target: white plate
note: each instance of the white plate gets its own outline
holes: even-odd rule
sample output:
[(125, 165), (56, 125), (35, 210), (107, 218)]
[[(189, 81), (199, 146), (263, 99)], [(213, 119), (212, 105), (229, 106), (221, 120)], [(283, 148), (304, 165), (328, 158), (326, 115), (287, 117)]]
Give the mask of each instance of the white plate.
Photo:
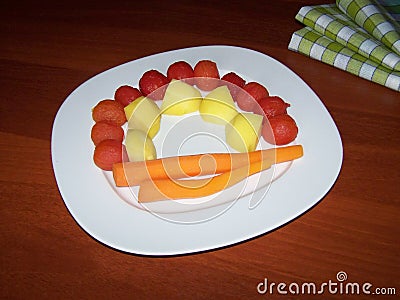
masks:
[[(125, 252), (148, 255), (171, 255), (198, 252), (217, 248), (244, 241), (272, 230), (294, 219), (315, 205), (327, 193), (334, 183), (340, 171), (342, 160), (342, 145), (339, 133), (330, 115), (318, 97), (298, 76), (285, 66), (267, 55), (248, 49), (229, 46), (205, 46), (182, 49), (153, 55), (120, 65), (95, 76), (84, 83), (69, 95), (60, 108), (53, 124), (52, 141), (52, 158), (55, 175), (60, 192), (69, 211), (80, 226), (93, 237), (106, 245)], [(121, 193), (116, 191), (109, 182), (109, 178), (92, 163), (93, 147), (90, 137), (90, 130), (93, 125), (90, 110), (100, 100), (113, 97), (115, 89), (124, 84), (136, 85), (143, 73), (150, 69), (157, 69), (164, 73), (172, 62), (184, 59), (192, 65), (202, 59), (214, 60), (222, 74), (229, 71), (235, 71), (247, 81), (256, 81), (266, 86), (272, 95), (278, 95), (291, 104), (289, 111), (299, 126), (299, 135), (295, 142), (304, 146), (304, 156), (278, 172), (282, 176), (273, 182), (267, 193), (263, 193), (256, 205), (251, 205), (250, 195), (229, 203), (222, 211), (220, 206), (210, 206), (200, 209), (170, 210), (165, 214), (154, 214), (121, 199)]]

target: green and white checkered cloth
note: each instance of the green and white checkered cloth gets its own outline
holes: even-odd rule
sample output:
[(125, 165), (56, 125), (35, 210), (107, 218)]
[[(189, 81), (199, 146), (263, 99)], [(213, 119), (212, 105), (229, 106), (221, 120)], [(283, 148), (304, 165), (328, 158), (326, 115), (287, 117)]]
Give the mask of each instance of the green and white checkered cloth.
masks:
[[(288, 47), (289, 49), (306, 55), (361, 77), (383, 85), (400, 92), (400, 26), (396, 20), (400, 14), (396, 14), (400, 9), (400, 1), (383, 0), (379, 3), (368, 0), (337, 0), (336, 4), (331, 4), (302, 7), (296, 16), (297, 20), (303, 23), (306, 27), (294, 33)], [(392, 5), (395, 1), (398, 5)]]

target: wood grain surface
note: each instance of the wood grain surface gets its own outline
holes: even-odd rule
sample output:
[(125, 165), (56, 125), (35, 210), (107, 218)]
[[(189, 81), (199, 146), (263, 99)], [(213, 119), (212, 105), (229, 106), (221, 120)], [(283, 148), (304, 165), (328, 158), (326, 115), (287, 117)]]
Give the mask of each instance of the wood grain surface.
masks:
[[(106, 2), (6, 1), (1, 4), (0, 33), (1, 94), (0, 127), (0, 242), (0, 299), (285, 299), (396, 299), (400, 293), (400, 228), (399, 170), (400, 166), (400, 97), (399, 93), (287, 50), (291, 34), (303, 26), (293, 18), (300, 7), (310, 4), (334, 3), (326, 0), (239, 1), (115, 1)], [(51, 163), (51, 134), (54, 117), (66, 97), (80, 84), (98, 73), (120, 64), (155, 53), (192, 46), (224, 44), (251, 48), (271, 56), (291, 68), (315, 91), (334, 118), (342, 138), (344, 150), (343, 166), (337, 182), (318, 205), (283, 227), (249, 241), (221, 249), (198, 254), (169, 257), (148, 257), (120, 252), (98, 242), (79, 227), (68, 211), (58, 190)], [(350, 282), (372, 283), (371, 293), (376, 287), (395, 288), (397, 295), (343, 295), (326, 292), (321, 295), (259, 293), (256, 286), (266, 278), (273, 283), (335, 282), (338, 271), (345, 271)]]

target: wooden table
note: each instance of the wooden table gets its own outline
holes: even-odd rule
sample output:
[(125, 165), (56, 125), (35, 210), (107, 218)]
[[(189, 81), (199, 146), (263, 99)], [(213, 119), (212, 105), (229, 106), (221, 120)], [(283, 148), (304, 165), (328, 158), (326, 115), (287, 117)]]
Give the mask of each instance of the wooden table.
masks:
[[(287, 50), (291, 34), (302, 27), (293, 17), (302, 5), (334, 2), (325, 0), (237, 1), (136, 1), (117, 1), (90, 4), (70, 0), (67, 4), (54, 1), (2, 3), (0, 32), (1, 86), (2, 93), (0, 125), (1, 193), (0, 229), (1, 233), (0, 268), (0, 298), (7, 299), (249, 299), (271, 298), (340, 299), (345, 296), (325, 291), (324, 295), (280, 295), (275, 288), (274, 293), (259, 294), (256, 286), (266, 278), (273, 283), (298, 283), (335, 281), (338, 271), (346, 272), (349, 281), (360, 283), (371, 282), (373, 287), (394, 288), (400, 293), (399, 193), (400, 145), (400, 100), (399, 93)], [(344, 152), (343, 166), (337, 182), (321, 202), (305, 214), (279, 229), (246, 242), (218, 250), (198, 254), (169, 257), (147, 257), (120, 252), (99, 243), (80, 228), (69, 213), (58, 190), (52, 169), (50, 145), (53, 120), (64, 99), (80, 84), (96, 74), (119, 64), (152, 54), (184, 47), (223, 44), (247, 47), (269, 55), (291, 68), (315, 91), (334, 118), (342, 137)], [(349, 299), (371, 299), (372, 295), (351, 295)], [(376, 299), (396, 299), (386, 295)]]

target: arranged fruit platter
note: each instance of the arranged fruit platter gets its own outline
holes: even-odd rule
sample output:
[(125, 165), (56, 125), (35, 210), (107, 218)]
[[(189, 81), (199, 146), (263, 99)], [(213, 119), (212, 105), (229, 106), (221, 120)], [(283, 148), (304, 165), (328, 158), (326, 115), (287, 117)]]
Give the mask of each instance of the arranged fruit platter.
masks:
[[(340, 136), (332, 119), (320, 100), (300, 78), (283, 65), (262, 53), (243, 48), (227, 46), (204, 46), (177, 50), (145, 57), (108, 70), (90, 79), (79, 87), (65, 100), (55, 119), (52, 138), (52, 159), (57, 182), (65, 203), (72, 215), (81, 227), (96, 239), (112, 247), (131, 253), (166, 255), (200, 251), (228, 245), (267, 232), (293, 219), (317, 203), (330, 188), (338, 176), (342, 159), (342, 149)], [(250, 223), (242, 229), (237, 223), (239, 219)]]
[[(138, 83), (138, 88), (125, 84), (117, 88), (112, 99), (104, 99), (98, 102), (92, 110), (92, 117), (95, 122), (91, 130), (91, 137), (95, 147), (93, 159), (95, 164), (104, 171), (112, 171), (113, 179), (118, 194), (128, 202), (155, 213), (166, 212), (178, 212), (214, 206), (238, 199), (255, 189), (254, 184), (249, 192), (243, 185), (242, 193), (227, 195), (225, 190), (241, 182), (246, 185), (248, 177), (271, 168), (275, 164), (294, 160), (302, 156), (302, 146), (296, 146), (271, 149), (271, 145), (286, 145), (294, 141), (298, 133), (298, 128), (294, 119), (288, 114), (287, 108), (291, 106), (278, 96), (272, 96), (266, 87), (258, 82), (247, 82), (236, 73), (232, 71), (221, 76), (216, 62), (204, 59), (197, 62), (193, 68), (187, 61), (177, 61), (170, 64), (165, 75), (158, 70), (152, 69), (143, 73)], [(159, 158), (158, 152), (162, 152), (165, 142), (165, 136), (157, 151), (153, 140), (162, 131), (160, 126), (171, 116), (176, 119), (166, 133), (172, 132), (184, 116), (196, 128), (194, 134), (206, 137), (215, 132), (213, 129), (202, 130), (200, 122), (212, 124), (215, 130), (219, 125), (225, 129), (221, 139), (227, 150), (222, 153), (210, 153), (210, 149), (196, 155), (176, 155)], [(142, 204), (167, 199), (174, 200), (187, 198), (201, 198), (202, 205), (195, 205), (198, 201), (186, 201), (186, 206), (180, 202), (172, 202), (162, 205)], [(268, 186), (274, 177), (266, 178), (258, 178), (257, 189)], [(123, 197), (121, 187), (138, 186), (131, 189), (133, 198)], [(224, 194), (212, 197), (220, 191)], [(268, 143), (267, 150), (261, 151), (261, 147), (265, 148)], [(126, 125), (126, 136), (122, 127)], [(180, 148), (180, 143), (176, 143), (176, 149)], [(198, 177), (209, 175), (207, 179)], [(264, 145), (260, 142), (261, 135)]]

